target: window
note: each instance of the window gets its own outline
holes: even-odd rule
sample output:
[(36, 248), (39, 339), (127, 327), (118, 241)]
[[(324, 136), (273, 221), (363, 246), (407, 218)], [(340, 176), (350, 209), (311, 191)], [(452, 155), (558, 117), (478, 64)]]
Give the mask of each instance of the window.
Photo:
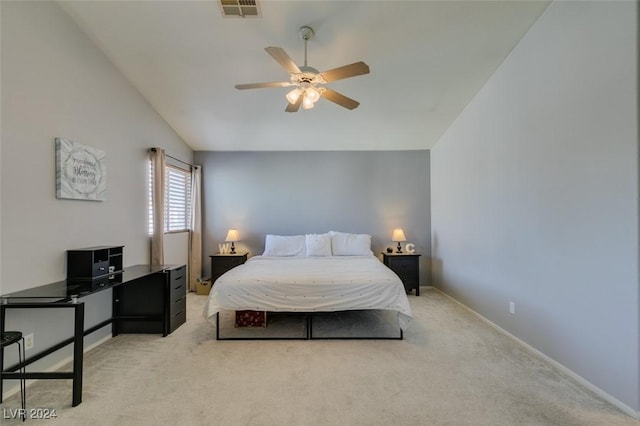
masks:
[(172, 166), (167, 166), (166, 175), (165, 214), (165, 232), (182, 231), (188, 230), (190, 226), (190, 216), (191, 176), (191, 172)]
[[(191, 194), (191, 172), (171, 165), (166, 165), (165, 176), (165, 209), (164, 232), (179, 232), (189, 230), (190, 226), (191, 210), (190, 211), (191, 204), (190, 200)], [(153, 180), (152, 165), (149, 161), (148, 198), (148, 216), (149, 234), (153, 234), (153, 219), (152, 196)]]

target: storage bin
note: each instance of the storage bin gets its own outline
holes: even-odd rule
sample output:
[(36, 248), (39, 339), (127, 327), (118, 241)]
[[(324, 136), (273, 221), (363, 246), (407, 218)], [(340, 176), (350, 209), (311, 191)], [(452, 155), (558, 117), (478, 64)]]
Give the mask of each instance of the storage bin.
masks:
[(263, 311), (254, 311), (247, 310), (243, 311), (236, 311), (235, 327), (266, 327), (267, 323), (267, 313)]
[(196, 294), (199, 295), (208, 295), (211, 289), (212, 283), (210, 278), (198, 278), (197, 283), (196, 290)]

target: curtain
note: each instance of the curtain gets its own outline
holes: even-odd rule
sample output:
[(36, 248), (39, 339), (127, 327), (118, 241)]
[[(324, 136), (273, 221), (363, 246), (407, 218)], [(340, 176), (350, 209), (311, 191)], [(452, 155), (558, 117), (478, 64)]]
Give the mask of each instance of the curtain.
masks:
[(152, 203), (153, 225), (153, 231), (151, 239), (151, 265), (164, 265), (164, 247), (163, 240), (164, 236), (165, 204), (165, 167), (166, 165), (165, 152), (162, 148), (154, 148), (150, 150), (150, 156), (152, 168)]
[(202, 254), (201, 231), (201, 166), (196, 165), (192, 167), (191, 178), (191, 227), (189, 235), (189, 282), (188, 287), (189, 291), (196, 291), (197, 285), (197, 280), (201, 277), (202, 267)]

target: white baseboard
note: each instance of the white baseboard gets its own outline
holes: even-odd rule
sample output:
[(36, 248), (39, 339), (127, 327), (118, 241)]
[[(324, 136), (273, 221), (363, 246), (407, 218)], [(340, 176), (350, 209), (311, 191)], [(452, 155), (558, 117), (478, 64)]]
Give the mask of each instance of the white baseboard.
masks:
[[(59, 362), (48, 368), (45, 372), (53, 372), (58, 370), (73, 360), (73, 356), (70, 355)], [(84, 348), (83, 353), (86, 353), (96, 347), (102, 344), (112, 338), (110, 334), (88, 346)], [(19, 392), (20, 388), (17, 383), (15, 386), (3, 393), (2, 399), (3, 401), (15, 394)], [(36, 382), (39, 380), (27, 380), (27, 388)]]
[(461, 302), (436, 287), (430, 287), (437, 291), (470, 312), (475, 316), (498, 331), (521, 345), (529, 351), (568, 375), (582, 385), (633, 418), (640, 419), (640, 412), (635, 410), (576, 373), (557, 361), (553, 359), (504, 329), (491, 321)]

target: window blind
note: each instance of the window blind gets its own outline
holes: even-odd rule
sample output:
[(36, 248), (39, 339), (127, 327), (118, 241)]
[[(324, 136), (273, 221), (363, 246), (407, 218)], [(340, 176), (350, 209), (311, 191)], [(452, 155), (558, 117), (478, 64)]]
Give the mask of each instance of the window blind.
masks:
[(172, 166), (167, 165), (166, 170), (165, 218), (165, 232), (185, 231), (189, 229), (190, 223), (190, 205), (191, 183), (191, 172)]
[[(165, 215), (164, 232), (177, 232), (189, 230), (190, 226), (191, 210), (190, 195), (191, 197), (191, 172), (171, 165), (167, 165), (165, 176)], [(149, 162), (148, 197), (148, 229), (150, 236), (153, 232), (153, 171), (151, 162)]]

